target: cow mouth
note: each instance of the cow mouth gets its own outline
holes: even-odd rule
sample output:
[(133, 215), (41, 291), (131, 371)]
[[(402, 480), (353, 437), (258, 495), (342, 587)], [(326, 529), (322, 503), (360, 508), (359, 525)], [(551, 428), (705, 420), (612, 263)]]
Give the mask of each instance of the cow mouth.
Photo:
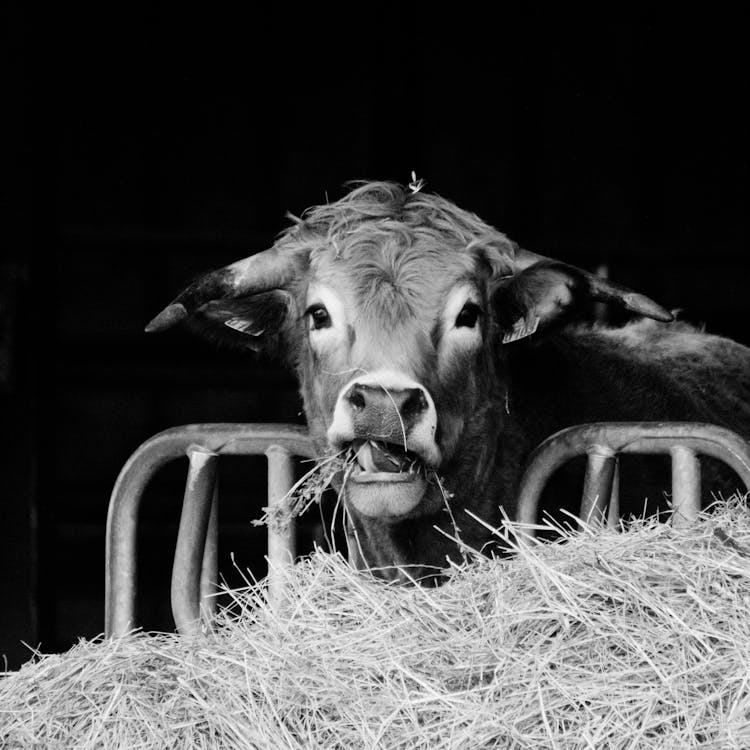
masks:
[(350, 446), (356, 460), (347, 476), (347, 498), (358, 512), (366, 516), (383, 519), (404, 516), (417, 507), (425, 494), (428, 470), (420, 456), (398, 444), (369, 440), (354, 440)]
[(355, 470), (354, 476), (360, 477), (360, 481), (405, 481), (406, 478), (425, 471), (424, 463), (418, 454), (399, 445), (394, 443), (369, 440), (354, 440), (352, 446), (359, 471)]

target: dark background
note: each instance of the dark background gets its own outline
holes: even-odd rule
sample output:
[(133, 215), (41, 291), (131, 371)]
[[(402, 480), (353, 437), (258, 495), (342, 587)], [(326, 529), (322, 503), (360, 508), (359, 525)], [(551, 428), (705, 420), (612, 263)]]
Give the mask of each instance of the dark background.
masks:
[[(121, 465), (141, 442), (161, 429), (181, 423), (223, 421), (300, 421), (294, 380), (272, 363), (219, 351), (180, 332), (149, 339), (141, 328), (195, 274), (265, 248), (287, 223), (283, 214), (342, 196), (344, 182), (355, 178), (409, 180), (412, 169), (435, 191), (476, 212), (526, 247), (592, 269), (605, 262), (612, 276), (715, 331), (749, 343), (747, 47), (739, 18), (699, 17), (661, 24), (642, 18), (576, 21), (535, 15), (522, 22), (452, 13), (443, 17), (417, 3), (409, 10), (377, 9), (359, 18), (284, 10), (272, 17), (225, 12), (123, 8), (31, 19), (13, 5), (7, 15), (2, 196), (3, 251), (0, 266), (0, 519), (0, 650), (14, 667), (29, 656), (21, 640), (47, 651), (67, 649), (78, 637), (92, 637), (103, 630), (104, 529), (108, 496)], [(152, 628), (170, 628), (167, 586), (185, 466), (165, 471), (144, 501), (142, 623)], [(263, 575), (264, 531), (250, 526), (264, 501), (263, 464), (235, 458), (222, 465), (221, 565), (231, 583), (238, 583), (228, 553)]]

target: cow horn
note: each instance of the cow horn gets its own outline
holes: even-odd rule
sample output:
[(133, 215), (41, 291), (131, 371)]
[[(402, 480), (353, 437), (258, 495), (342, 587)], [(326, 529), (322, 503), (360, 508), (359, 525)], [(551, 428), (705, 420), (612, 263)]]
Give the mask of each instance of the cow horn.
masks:
[(202, 276), (180, 293), (170, 304), (148, 323), (144, 330), (148, 333), (158, 332), (168, 329), (181, 322), (205, 304), (213, 300), (237, 297), (285, 287), (297, 277), (304, 268), (307, 261), (307, 251), (282, 251), (276, 246), (265, 251), (248, 257)]
[(670, 322), (675, 319), (672, 313), (654, 301), (644, 295), (613, 283), (603, 278), (584, 271), (585, 278), (588, 283), (588, 291), (591, 298), (604, 302), (612, 302), (640, 315), (664, 322)]

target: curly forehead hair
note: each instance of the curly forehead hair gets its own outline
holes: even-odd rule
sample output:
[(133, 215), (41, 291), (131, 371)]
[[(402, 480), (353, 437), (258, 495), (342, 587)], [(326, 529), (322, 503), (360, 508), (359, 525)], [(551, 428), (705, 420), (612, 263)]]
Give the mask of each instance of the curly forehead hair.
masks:
[(502, 272), (510, 270), (516, 247), (507, 237), (472, 213), (437, 195), (425, 193), (391, 182), (369, 182), (358, 184), (345, 196), (337, 202), (308, 208), (295, 224), (280, 235), (275, 245), (283, 249), (294, 249), (305, 246), (313, 252), (334, 250), (337, 256), (349, 257), (358, 247), (383, 241), (397, 245), (404, 249), (416, 246), (437, 251), (471, 251), (484, 248), (492, 265), (500, 266), (496, 270)]

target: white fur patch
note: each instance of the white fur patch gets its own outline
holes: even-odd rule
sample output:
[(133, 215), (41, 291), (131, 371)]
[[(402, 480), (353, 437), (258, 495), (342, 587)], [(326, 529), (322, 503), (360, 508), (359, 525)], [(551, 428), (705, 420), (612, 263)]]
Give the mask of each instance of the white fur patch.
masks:
[(331, 288), (322, 284), (313, 284), (308, 291), (306, 304), (308, 309), (315, 305), (322, 305), (327, 310), (330, 320), (330, 326), (318, 329), (312, 328), (312, 321), (310, 321), (309, 337), (311, 346), (317, 351), (329, 350), (345, 346), (347, 341), (347, 318), (344, 300)]
[(475, 286), (466, 282), (455, 285), (448, 295), (441, 317), (441, 334), (438, 353), (438, 357), (441, 369), (451, 360), (452, 355), (458, 351), (472, 350), (481, 346), (482, 338), (480, 321), (476, 323), (474, 327), (456, 326), (456, 320), (464, 306), (469, 302), (480, 306), (480, 296)]

